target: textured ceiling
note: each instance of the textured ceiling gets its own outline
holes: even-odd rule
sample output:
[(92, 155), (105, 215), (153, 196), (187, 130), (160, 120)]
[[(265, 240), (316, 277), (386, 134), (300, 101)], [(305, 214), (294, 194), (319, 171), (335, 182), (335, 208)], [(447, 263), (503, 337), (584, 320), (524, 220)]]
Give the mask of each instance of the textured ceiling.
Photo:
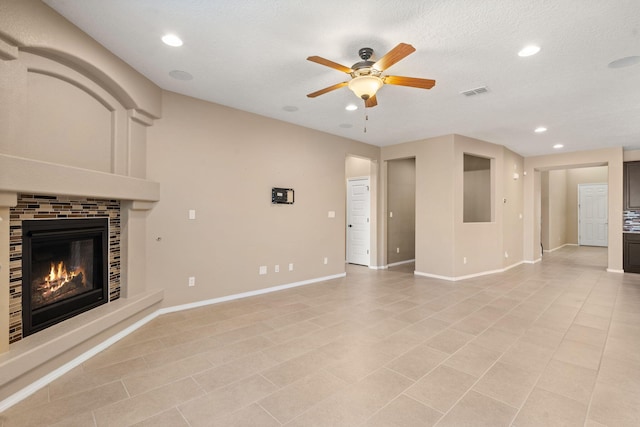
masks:
[[(454, 133), (501, 144), (524, 156), (558, 152), (551, 147), (559, 142), (569, 151), (618, 146), (640, 149), (640, 64), (623, 68), (608, 68), (610, 61), (640, 54), (640, 0), (326, 0), (320, 1), (280, 0), (44, 0), (49, 5), (162, 88), (242, 110), (380, 146)], [(390, 68), (388, 74), (436, 79), (437, 85), (430, 90), (385, 85), (378, 93), (378, 106), (365, 111), (361, 101), (345, 87), (311, 100), (306, 94), (349, 79), (344, 73), (307, 61), (306, 56), (318, 55), (349, 67), (359, 60), (357, 52), (360, 47), (371, 47), (379, 57), (401, 42), (412, 44), (417, 51)], [(179, 35), (185, 43), (180, 49), (164, 45), (159, 38), (168, 31)], [(541, 45), (540, 53), (526, 59), (516, 55), (521, 48), (531, 43)], [(459, 92), (487, 85), (488, 93), (467, 97)], [(168, 76), (175, 69), (194, 75), (189, 82)], [(549, 128), (545, 134), (533, 133), (537, 125)], [(344, 107), (352, 102), (361, 108), (350, 112)]]

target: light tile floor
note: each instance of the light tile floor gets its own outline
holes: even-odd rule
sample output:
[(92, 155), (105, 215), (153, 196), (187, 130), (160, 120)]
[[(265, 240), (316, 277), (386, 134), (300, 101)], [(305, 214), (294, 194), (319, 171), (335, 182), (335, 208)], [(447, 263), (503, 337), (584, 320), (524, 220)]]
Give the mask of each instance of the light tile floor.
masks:
[(567, 247), (546, 255), (541, 263), (516, 267), (507, 272), (454, 283), (412, 276), (413, 264), (382, 271), (348, 265), (346, 278), (161, 316), (1, 415), (2, 426), (341, 426), (558, 426), (640, 426), (640, 275), (606, 273), (606, 248)]

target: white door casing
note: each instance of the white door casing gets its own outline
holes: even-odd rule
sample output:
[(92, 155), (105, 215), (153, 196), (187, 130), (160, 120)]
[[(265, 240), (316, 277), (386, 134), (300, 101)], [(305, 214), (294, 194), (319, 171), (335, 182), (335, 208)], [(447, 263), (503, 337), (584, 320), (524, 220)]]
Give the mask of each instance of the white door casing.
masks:
[(578, 189), (578, 221), (579, 233), (578, 244), (588, 246), (599, 246), (608, 247), (608, 184), (579, 184)]
[(346, 250), (348, 263), (370, 266), (370, 195), (369, 178), (354, 178), (347, 181), (347, 218), (346, 236), (347, 246)]

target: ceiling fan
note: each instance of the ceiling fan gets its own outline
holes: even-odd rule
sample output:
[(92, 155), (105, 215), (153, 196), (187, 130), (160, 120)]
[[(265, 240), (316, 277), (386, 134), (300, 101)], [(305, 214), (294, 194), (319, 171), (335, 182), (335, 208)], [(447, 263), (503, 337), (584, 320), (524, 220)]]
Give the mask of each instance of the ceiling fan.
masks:
[(370, 48), (361, 48), (358, 53), (362, 61), (356, 63), (350, 68), (318, 56), (311, 56), (306, 59), (351, 75), (351, 80), (339, 83), (309, 94), (306, 97), (313, 98), (337, 89), (347, 86), (360, 98), (364, 99), (366, 108), (377, 106), (376, 92), (385, 84), (399, 85), (425, 89), (430, 89), (436, 84), (435, 80), (409, 77), (382, 75), (384, 71), (416, 50), (411, 44), (400, 43), (376, 62), (370, 61), (374, 50)]

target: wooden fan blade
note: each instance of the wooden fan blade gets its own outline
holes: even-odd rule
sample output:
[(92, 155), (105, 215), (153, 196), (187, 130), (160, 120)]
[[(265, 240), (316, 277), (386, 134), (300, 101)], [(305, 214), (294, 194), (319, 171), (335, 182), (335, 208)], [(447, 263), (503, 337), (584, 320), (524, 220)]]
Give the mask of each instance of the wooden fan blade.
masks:
[(418, 78), (397, 76), (386, 76), (384, 79), (385, 84), (399, 85), (425, 89), (429, 89), (435, 86), (436, 80)]
[(342, 65), (326, 59), (318, 56), (311, 56), (306, 59), (308, 60), (337, 70), (349, 74), (352, 72), (352, 69)]
[(369, 108), (374, 107), (378, 105), (377, 102), (376, 96), (375, 95), (365, 100), (365, 108)]
[(347, 83), (349, 82), (343, 82), (336, 84), (312, 93), (308, 94), (307, 97), (314, 98), (318, 96), (329, 92), (343, 87), (349, 84)]
[(416, 50), (412, 45), (404, 43), (400, 43), (376, 62), (372, 67), (380, 71), (384, 71), (385, 70), (415, 51)]

